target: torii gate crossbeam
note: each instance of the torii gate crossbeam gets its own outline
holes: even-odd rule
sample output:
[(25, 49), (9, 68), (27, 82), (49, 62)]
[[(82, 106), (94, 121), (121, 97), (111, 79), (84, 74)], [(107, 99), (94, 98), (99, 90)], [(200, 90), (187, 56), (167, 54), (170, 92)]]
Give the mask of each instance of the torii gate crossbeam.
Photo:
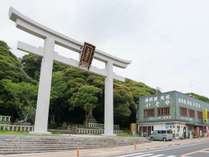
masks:
[[(83, 45), (83, 43), (75, 40), (55, 31), (48, 28), (40, 24), (25, 16), (13, 8), (10, 8), (9, 12), (9, 16), (11, 20), (15, 22), (17, 27), (18, 28), (26, 32), (36, 36), (44, 40), (44, 46), (38, 48), (30, 45), (23, 42), (18, 42), (18, 49), (26, 52), (33, 53), (42, 57), (39, 85), (37, 103), (35, 122), (34, 131), (36, 133), (47, 133), (48, 125), (48, 119), (50, 98), (51, 84), (52, 73), (53, 67), (53, 61), (55, 60), (62, 63), (82, 69), (87, 71), (87, 69), (79, 67), (79, 61), (59, 55), (59, 53), (54, 51), (55, 45), (56, 44), (79, 53), (81, 53), (81, 49)], [(95, 51), (94, 58), (105, 63), (105, 69), (99, 69), (93, 66), (90, 67), (89, 71), (100, 75), (105, 77), (105, 107), (104, 130), (104, 135), (112, 136), (114, 132), (113, 109), (113, 79), (124, 81), (124, 78), (113, 73), (113, 66), (122, 68), (126, 68), (130, 61), (121, 59), (117, 57), (114, 57), (100, 50), (96, 49)]]

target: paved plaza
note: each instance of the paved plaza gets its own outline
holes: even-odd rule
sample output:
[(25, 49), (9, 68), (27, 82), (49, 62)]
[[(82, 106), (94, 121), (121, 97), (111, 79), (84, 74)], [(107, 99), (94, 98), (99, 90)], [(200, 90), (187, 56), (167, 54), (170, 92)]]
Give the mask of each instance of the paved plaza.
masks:
[[(170, 142), (166, 142), (154, 141), (149, 143), (139, 144), (135, 146), (134, 145), (117, 147), (111, 148), (88, 149), (78, 151), (79, 152), (79, 156), (82, 157), (133, 157), (131, 156), (137, 157), (141, 157), (145, 156), (150, 157), (179, 157), (185, 154), (186, 155), (182, 157), (188, 157), (189, 153), (192, 153), (192, 157), (203, 157), (198, 154), (208, 154), (209, 144), (208, 138), (201, 138), (203, 139), (198, 139), (178, 140)], [(5, 157), (70, 157), (77, 157), (77, 149), (72, 151), (51, 152), (45, 153), (26, 154), (12, 155), (5, 155)]]

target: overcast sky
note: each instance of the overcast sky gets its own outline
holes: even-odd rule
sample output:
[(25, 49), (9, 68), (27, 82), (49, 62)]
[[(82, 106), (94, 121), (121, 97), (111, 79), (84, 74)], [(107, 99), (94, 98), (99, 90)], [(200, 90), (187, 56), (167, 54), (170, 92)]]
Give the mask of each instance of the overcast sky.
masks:
[(8, 11), (10, 6), (12, 6), (24, 14), (42, 24), (82, 42), (86, 41), (96, 45), (97, 48), (103, 50), (112, 55), (132, 60), (131, 64), (127, 69), (123, 70), (116, 69), (115, 71), (122, 75), (134, 80), (143, 82), (155, 88), (159, 86), (162, 91), (177, 90), (183, 92), (195, 92), (209, 97), (209, 8), (209, 0), (102, 0), (9, 0), (0, 0), (0, 40), (6, 41), (10, 46), (13, 52), (18, 56), (22, 56), (22, 53), (16, 49), (17, 41), (20, 40), (38, 46), (43, 44), (43, 42), (15, 28), (15, 24), (8, 19)]

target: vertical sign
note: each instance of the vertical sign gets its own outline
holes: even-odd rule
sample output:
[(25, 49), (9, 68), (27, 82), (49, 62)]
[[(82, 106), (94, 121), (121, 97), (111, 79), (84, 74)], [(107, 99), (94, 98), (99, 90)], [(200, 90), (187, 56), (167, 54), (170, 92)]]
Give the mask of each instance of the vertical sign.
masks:
[(91, 65), (93, 58), (95, 50), (96, 47), (93, 45), (85, 42), (84, 45), (84, 46), (81, 53), (80, 61), (79, 65), (85, 67), (87, 67), (89, 69)]
[(204, 123), (208, 123), (208, 109), (204, 109), (203, 112), (203, 121)]

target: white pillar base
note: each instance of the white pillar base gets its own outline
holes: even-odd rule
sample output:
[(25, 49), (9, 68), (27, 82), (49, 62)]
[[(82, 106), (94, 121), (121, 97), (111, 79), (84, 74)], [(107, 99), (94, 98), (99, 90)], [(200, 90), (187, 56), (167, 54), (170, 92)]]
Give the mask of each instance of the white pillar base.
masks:
[(116, 134), (109, 135), (107, 134), (101, 134), (102, 136), (111, 137), (116, 137), (118, 135)]
[(35, 135), (51, 135), (53, 133), (49, 132), (29, 132), (30, 134)]

